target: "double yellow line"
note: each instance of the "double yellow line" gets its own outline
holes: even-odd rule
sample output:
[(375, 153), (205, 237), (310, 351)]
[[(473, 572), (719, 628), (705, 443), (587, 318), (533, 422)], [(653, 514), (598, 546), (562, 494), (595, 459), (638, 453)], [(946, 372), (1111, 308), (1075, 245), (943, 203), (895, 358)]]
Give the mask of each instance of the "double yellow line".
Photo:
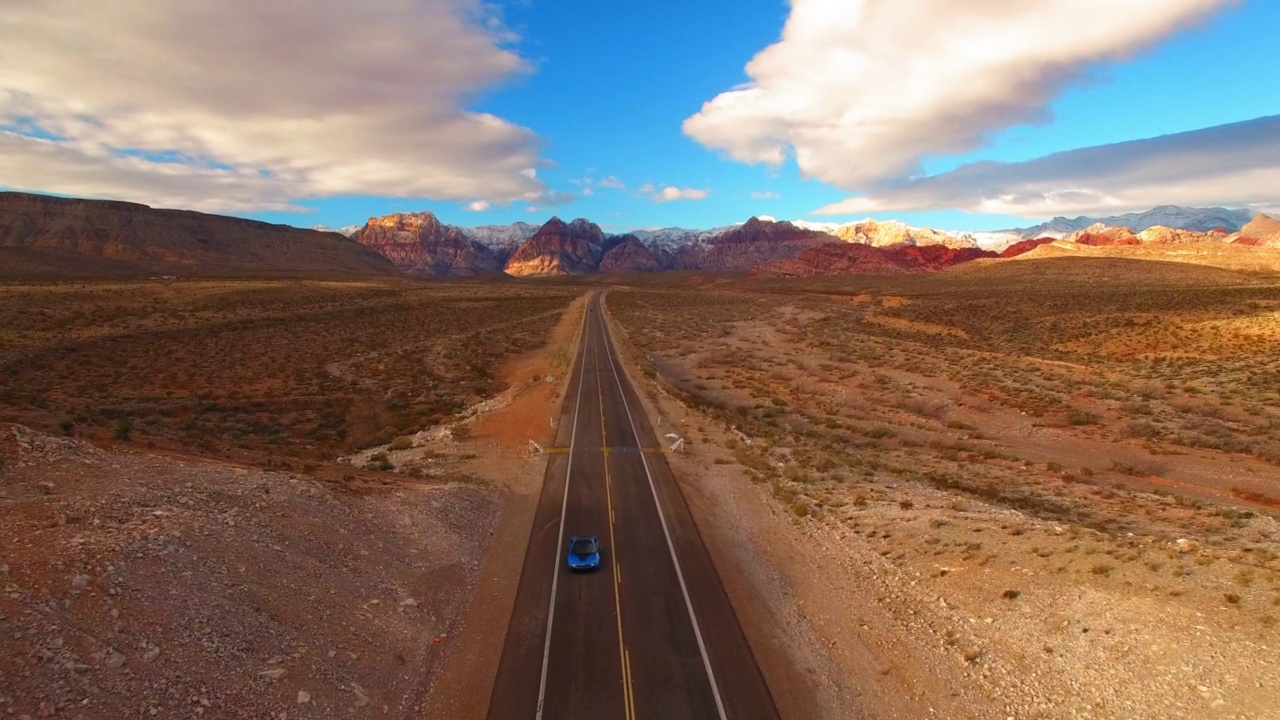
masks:
[(634, 702), (629, 652), (626, 648), (623, 635), (622, 618), (620, 599), (620, 566), (617, 561), (614, 527), (616, 520), (611, 498), (611, 475), (609, 471), (609, 449), (605, 432), (605, 411), (598, 350), (595, 359), (603, 448), (607, 504), (609, 516), (609, 547), (615, 587), (615, 610), (617, 622), (624, 700), (625, 720), (635, 720), (636, 716)]
[[(545, 454), (568, 454), (572, 448), (567, 447), (551, 446), (542, 448), (541, 452)], [(648, 447), (639, 449), (642, 452), (652, 454), (667, 454), (670, 452), (668, 448), (658, 447), (651, 448)], [(610, 447), (606, 446), (598, 449), (606, 453), (610, 451)], [(582, 452), (584, 448), (578, 447), (576, 451)]]

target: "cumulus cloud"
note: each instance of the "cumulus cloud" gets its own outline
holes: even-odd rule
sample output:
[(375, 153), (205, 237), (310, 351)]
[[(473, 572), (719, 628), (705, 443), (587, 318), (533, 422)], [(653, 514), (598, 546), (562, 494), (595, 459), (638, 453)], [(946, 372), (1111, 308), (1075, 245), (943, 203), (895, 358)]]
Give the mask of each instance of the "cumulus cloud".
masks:
[(470, 203), (466, 206), (466, 211), (477, 212), (483, 212), (489, 210), (492, 206), (490, 202), (482, 200), (478, 200)]
[(463, 109), (476, 92), (529, 69), (521, 58), (502, 46), (512, 38), (483, 0), (370, 0), (360, 3), (236, 0), (189, 0), (159, 4), (145, 0), (6, 0), (0, 10), (0, 183), (15, 189), (129, 199), (152, 204), (235, 211), (296, 208), (295, 200), (344, 194), (360, 194), (501, 202), (534, 198), (546, 191), (536, 175), (539, 142), (532, 132), (495, 116)]
[(690, 188), (681, 188), (673, 186), (667, 186), (660, 189), (656, 188), (651, 184), (647, 183), (639, 189), (642, 194), (648, 195), (651, 200), (657, 203), (668, 202), (678, 200), (702, 200), (709, 196), (709, 191), (704, 189)]
[(763, 200), (774, 199), (780, 197), (778, 194), (770, 191), (752, 191), (750, 195), (752, 199)]
[(1248, 206), (1267, 211), (1280, 203), (1280, 115), (1171, 135), (1073, 150), (1019, 163), (977, 162), (934, 176), (879, 185), (863, 195), (818, 209), (817, 214), (856, 214), (949, 207), (976, 212), (1033, 217), (1142, 211), (1161, 204), (1200, 206)]
[(712, 99), (682, 125), (687, 135), (742, 162), (778, 165), (791, 153), (803, 174), (857, 192), (876, 182), (918, 175), (922, 157), (971, 152), (994, 132), (1013, 125), (1047, 121), (1047, 106), (1069, 82), (1082, 80), (1090, 63), (1121, 58), (1193, 22), (1233, 0), (917, 0), (794, 0), (780, 41), (759, 52), (745, 68), (751, 81)]
[(620, 190), (625, 190), (626, 186), (621, 180), (614, 176), (608, 176), (603, 179), (599, 183), (601, 187)]

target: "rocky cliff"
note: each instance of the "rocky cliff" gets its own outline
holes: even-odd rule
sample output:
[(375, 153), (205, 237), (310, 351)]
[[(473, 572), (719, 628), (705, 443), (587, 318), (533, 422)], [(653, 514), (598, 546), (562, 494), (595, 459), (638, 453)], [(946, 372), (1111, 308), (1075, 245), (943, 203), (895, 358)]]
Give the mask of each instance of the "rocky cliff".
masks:
[(598, 269), (605, 245), (605, 236), (600, 227), (584, 219), (579, 219), (567, 224), (557, 217), (553, 217), (515, 251), (506, 262), (504, 270), (507, 274), (518, 277), (552, 275), (574, 275), (591, 273)]
[(499, 248), (490, 247), (475, 240), (463, 229), (442, 223), (430, 212), (400, 213), (371, 219), (353, 235), (353, 240), (377, 252), (390, 260), (402, 271), (419, 276), (469, 276), (501, 272), (507, 255)]
[(338, 234), (189, 211), (153, 209), (145, 205), (123, 202), (61, 198), (21, 193), (0, 193), (0, 276), (180, 275), (229, 277), (399, 275), (393, 265), (382, 256)]

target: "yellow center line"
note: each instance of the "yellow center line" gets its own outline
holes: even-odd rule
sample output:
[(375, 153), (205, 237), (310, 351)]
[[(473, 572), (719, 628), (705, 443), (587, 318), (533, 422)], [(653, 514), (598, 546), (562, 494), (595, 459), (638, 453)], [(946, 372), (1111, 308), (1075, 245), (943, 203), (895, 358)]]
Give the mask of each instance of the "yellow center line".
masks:
[[(655, 448), (627, 448), (599, 447), (594, 449), (601, 452), (642, 452), (652, 454), (667, 454), (671, 452), (668, 448), (661, 447)], [(553, 446), (541, 448), (541, 452), (545, 454), (566, 454), (570, 452), (570, 447), (561, 447)], [(578, 447), (577, 452), (586, 452), (593, 449)]]
[[(609, 527), (610, 553), (615, 589), (615, 612), (617, 621), (620, 657), (620, 665), (623, 679), (624, 709), (626, 720), (635, 720), (635, 715), (629, 659), (629, 653), (624, 643), (620, 597), (620, 564), (618, 563), (614, 529), (616, 518), (612, 504), (611, 489), (611, 475), (609, 471), (609, 448), (606, 444), (602, 449), (604, 456), (604, 466), (607, 504), (610, 520)], [(603, 387), (597, 353), (595, 358), (602, 436), (602, 440), (606, 439), (606, 427), (604, 417)]]

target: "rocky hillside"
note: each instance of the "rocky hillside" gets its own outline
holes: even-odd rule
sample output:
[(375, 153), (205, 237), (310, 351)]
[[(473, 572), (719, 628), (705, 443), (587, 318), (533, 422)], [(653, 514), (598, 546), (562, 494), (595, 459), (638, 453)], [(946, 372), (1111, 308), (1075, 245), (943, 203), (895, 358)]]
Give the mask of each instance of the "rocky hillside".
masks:
[(1054, 239), (1046, 237), (1019, 241), (1003, 249), (1000, 253), (1000, 258), (1012, 258), (1030, 252), (1043, 245), (1054, 242)]
[(20, 193), (0, 193), (0, 277), (51, 277), (163, 275), (234, 277), (340, 276), (399, 275), (389, 260), (338, 234), (189, 211), (153, 209), (145, 205), (121, 202), (62, 198)]
[(1280, 247), (1280, 220), (1264, 214), (1259, 214), (1243, 227), (1234, 239), (1241, 244), (1274, 247)]
[(515, 251), (506, 262), (504, 270), (507, 274), (518, 277), (552, 275), (575, 275), (592, 273), (598, 270), (605, 248), (606, 237), (599, 226), (584, 219), (577, 219), (568, 224), (557, 217), (553, 217)]
[(998, 257), (996, 253), (975, 248), (952, 248), (941, 245), (916, 246), (912, 245), (899, 245), (882, 248), (863, 243), (827, 242), (804, 250), (795, 256), (763, 264), (751, 270), (752, 276), (771, 277), (809, 277), (850, 274), (877, 275), (940, 271), (974, 259)]
[(774, 222), (753, 217), (742, 225), (724, 232), (708, 240), (683, 246), (675, 252), (674, 268), (683, 270), (722, 271), (748, 270), (769, 262), (794, 257), (810, 247), (831, 242), (836, 239), (826, 233), (800, 228), (788, 222)]
[(419, 276), (469, 276), (502, 272), (509, 252), (479, 242), (461, 228), (442, 223), (430, 212), (398, 213), (378, 218), (371, 218), (364, 227), (354, 233), (353, 240), (388, 258), (402, 271)]
[(1136, 233), (1132, 229), (1125, 227), (1111, 227), (1098, 223), (1066, 237), (1067, 242), (1083, 245), (1100, 247), (1151, 244), (1183, 244), (1209, 242), (1223, 242), (1228, 238), (1228, 234), (1220, 229), (1204, 232), (1160, 226), (1153, 226)]
[(654, 272), (671, 269), (674, 263), (674, 257), (671, 253), (656, 245), (652, 247), (646, 245), (633, 235), (625, 235), (612, 244), (602, 257), (598, 268), (600, 272), (609, 273), (636, 272)]

